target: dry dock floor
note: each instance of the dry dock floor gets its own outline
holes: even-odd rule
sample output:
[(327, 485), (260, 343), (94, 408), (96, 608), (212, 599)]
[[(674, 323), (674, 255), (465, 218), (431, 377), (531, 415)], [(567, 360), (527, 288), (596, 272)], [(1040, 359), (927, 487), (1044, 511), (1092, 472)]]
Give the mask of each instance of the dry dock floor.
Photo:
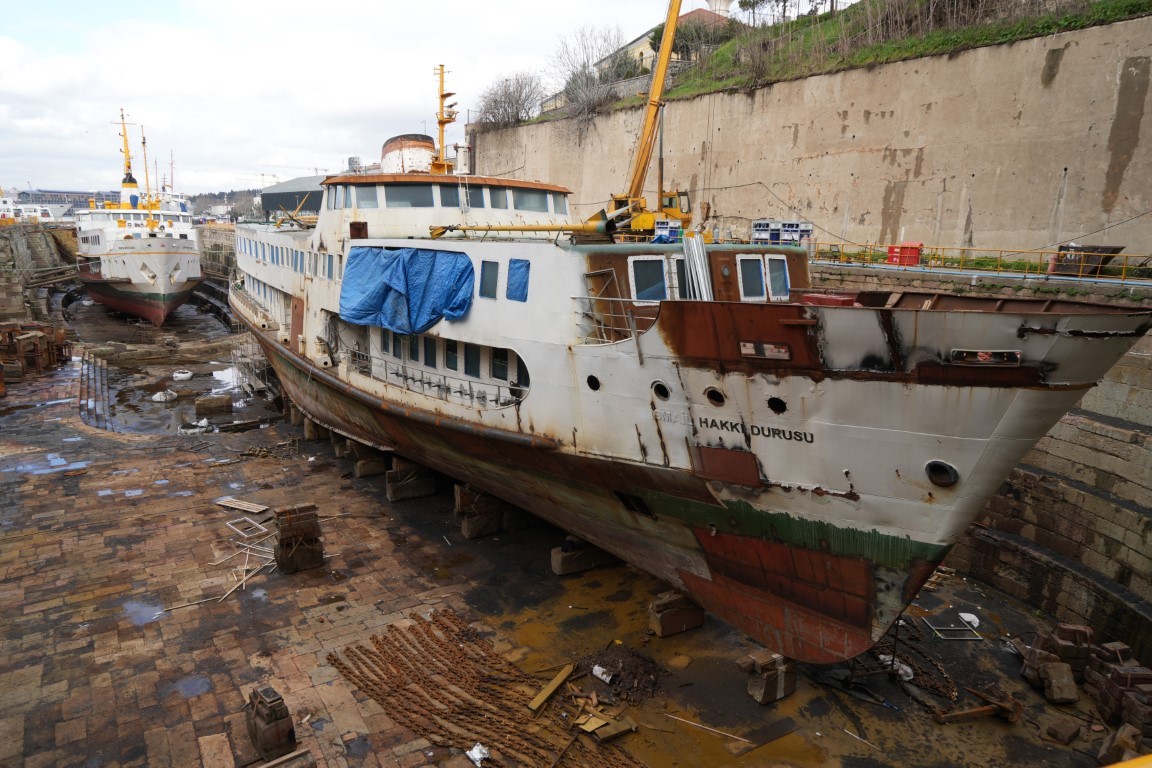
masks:
[[(979, 641), (924, 639), (914, 644), (955, 681), (960, 710), (982, 704), (963, 689), (995, 682), (1025, 705), (1024, 719), (1016, 726), (993, 716), (942, 726), (887, 677), (868, 680), (872, 697), (857, 698), (816, 682), (816, 669), (800, 666), (796, 693), (772, 705), (757, 705), (744, 691), (748, 677), (734, 662), (756, 646), (710, 616), (701, 628), (663, 639), (647, 635), (647, 603), (666, 587), (629, 566), (613, 565), (562, 578), (551, 573), (549, 552), (564, 536), (545, 524), (484, 539), (465, 541), (453, 519), (451, 486), (432, 497), (388, 504), (380, 478), (354, 478), (350, 461), (336, 458), (329, 441), (302, 442), (300, 429), (285, 423), (249, 432), (181, 436), (109, 433), (86, 426), (77, 415), (78, 362), (41, 378), (10, 384), (0, 416), (0, 766), (240, 766), (261, 764), (246, 730), (245, 702), (255, 687), (272, 686), (286, 701), (299, 743), (319, 766), (472, 766), (462, 752), (477, 742), (494, 748), (483, 766), (975, 766), (1014, 765), (1092, 766), (1105, 730), (1093, 731), (1090, 705), (1054, 707), (1019, 677), (1020, 663), (1000, 638), (1050, 628), (1051, 621), (957, 576), (919, 601), (910, 623), (962, 609), (981, 617)], [(535, 719), (524, 706), (560, 667), (607, 651), (650, 659), (659, 681), (632, 692), (626, 712), (639, 727), (607, 745), (568, 736), (574, 699), (563, 689)], [(241, 551), (230, 523), (245, 514), (216, 503), (225, 496), (272, 507), (311, 502), (319, 506), (326, 558), (323, 567), (290, 575), (264, 568), (238, 587), (242, 567), (263, 561)], [(1040, 733), (1061, 716), (1083, 721), (1085, 735), (1068, 746), (1050, 743)], [(363, 653), (387, 659), (379, 674), (361, 673), (358, 686), (340, 671)], [(406, 670), (402, 688), (386, 670)], [(587, 676), (573, 685), (591, 691), (596, 683)]]

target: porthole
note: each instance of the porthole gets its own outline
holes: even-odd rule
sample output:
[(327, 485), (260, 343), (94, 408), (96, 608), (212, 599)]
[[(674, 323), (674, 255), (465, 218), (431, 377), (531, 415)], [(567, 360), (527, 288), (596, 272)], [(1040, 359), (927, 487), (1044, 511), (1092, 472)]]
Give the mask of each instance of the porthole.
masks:
[(589, 375), (586, 380), (589, 388), (593, 391), (598, 391), (601, 385), (599, 379), (593, 375)]
[(719, 407), (724, 405), (726, 401), (725, 395), (718, 389), (714, 387), (710, 387), (705, 390), (705, 396), (712, 405)]
[(775, 414), (780, 415), (786, 412), (787, 406), (783, 399), (776, 397), (770, 397), (767, 401), (767, 405)]
[(934, 485), (945, 488), (954, 486), (959, 480), (959, 474), (955, 467), (943, 461), (934, 460), (927, 463), (925, 467), (925, 471), (928, 478)]
[(652, 391), (656, 398), (662, 401), (668, 400), (670, 396), (670, 392), (667, 386), (664, 382), (657, 380), (652, 383), (651, 387)]

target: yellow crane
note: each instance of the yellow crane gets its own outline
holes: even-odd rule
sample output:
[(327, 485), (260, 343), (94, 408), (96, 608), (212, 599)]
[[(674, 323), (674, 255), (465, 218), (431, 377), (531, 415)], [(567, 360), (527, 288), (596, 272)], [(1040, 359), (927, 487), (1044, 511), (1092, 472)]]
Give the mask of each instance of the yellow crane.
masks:
[(628, 187), (624, 193), (612, 195), (607, 213), (600, 212), (589, 221), (607, 219), (615, 223), (617, 233), (649, 237), (654, 233), (657, 219), (675, 219), (686, 230), (691, 220), (691, 207), (687, 191), (664, 192), (662, 167), (658, 175), (657, 191), (658, 203), (655, 210), (649, 210), (647, 200), (643, 195), (644, 184), (655, 148), (662, 106), (662, 97), (672, 52), (681, 4), (680, 0), (670, 0), (661, 43), (654, 65), (643, 124), (632, 163)]

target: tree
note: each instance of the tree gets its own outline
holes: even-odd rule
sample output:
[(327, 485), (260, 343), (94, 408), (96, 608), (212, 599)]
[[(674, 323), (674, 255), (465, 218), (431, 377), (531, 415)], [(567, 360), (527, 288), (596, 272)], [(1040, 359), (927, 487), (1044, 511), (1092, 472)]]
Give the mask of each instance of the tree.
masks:
[(545, 92), (540, 77), (531, 73), (521, 73), (501, 79), (490, 86), (482, 93), (475, 121), (503, 126), (514, 125), (529, 120), (537, 114)]
[(758, 11), (765, 6), (771, 4), (773, 0), (738, 0), (738, 6), (741, 10), (750, 13), (751, 26), (756, 26), (756, 16)]
[(615, 56), (625, 44), (620, 28), (597, 28), (585, 26), (562, 39), (551, 63), (551, 73), (558, 90), (562, 93), (566, 112), (569, 116), (587, 120), (601, 107), (616, 98), (610, 87), (601, 84), (600, 71), (604, 69), (612, 70), (616, 63)]
[[(678, 25), (673, 45), (673, 52), (678, 59), (688, 61), (699, 58), (706, 49), (722, 44), (736, 36), (741, 27), (737, 22), (731, 20), (723, 24), (712, 24), (696, 21), (689, 21)], [(655, 52), (659, 52), (664, 32), (664, 23), (654, 29), (649, 37), (649, 46)]]

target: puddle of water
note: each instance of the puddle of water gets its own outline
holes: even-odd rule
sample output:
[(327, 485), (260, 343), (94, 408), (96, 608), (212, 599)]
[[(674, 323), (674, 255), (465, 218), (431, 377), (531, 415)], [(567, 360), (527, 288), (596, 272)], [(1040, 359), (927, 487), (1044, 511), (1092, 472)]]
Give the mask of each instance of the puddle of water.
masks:
[(136, 600), (131, 600), (124, 603), (124, 610), (131, 622), (138, 627), (156, 621), (159, 617), (158, 615), (164, 608), (160, 605), (151, 604)]
[(123, 494), (127, 497), (135, 497), (140, 495), (143, 493), (143, 489), (133, 489), (127, 490)]
[(86, 468), (89, 463), (88, 461), (70, 462), (56, 454), (48, 454), (44, 463), (24, 463), (2, 471), (12, 471), (35, 475), (41, 475)]
[(186, 490), (184, 491), (173, 492), (167, 495), (171, 497), (187, 497), (193, 495), (193, 491)]
[(190, 698), (204, 694), (212, 690), (212, 683), (209, 677), (202, 675), (195, 675), (182, 678), (169, 685), (164, 686), (163, 693), (166, 695), (173, 692), (177, 692), (186, 698)]
[(169, 480), (165, 479), (162, 479), (154, 481), (154, 485), (165, 485), (169, 483)]

